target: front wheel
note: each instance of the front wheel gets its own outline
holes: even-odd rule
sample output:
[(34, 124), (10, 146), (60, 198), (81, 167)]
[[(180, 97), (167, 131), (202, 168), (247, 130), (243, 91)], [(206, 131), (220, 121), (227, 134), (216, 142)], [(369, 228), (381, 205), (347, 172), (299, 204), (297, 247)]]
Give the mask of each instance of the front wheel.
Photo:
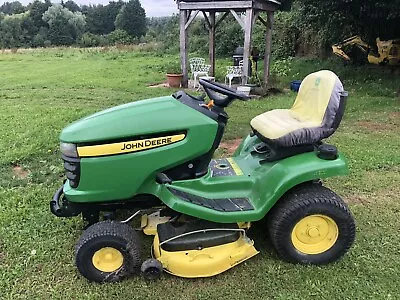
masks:
[(75, 248), (76, 264), (80, 273), (90, 281), (101, 282), (112, 282), (121, 280), (132, 274), (139, 272), (140, 268), (140, 244), (139, 237), (135, 231), (131, 227), (126, 224), (113, 221), (103, 221), (95, 224), (89, 227), (83, 234), (79, 240)]
[(309, 264), (326, 264), (335, 261), (345, 254), (354, 242), (355, 234), (355, 225), (354, 220), (347, 206), (339, 196), (329, 189), (317, 184), (304, 184), (293, 189), (283, 196), (268, 215), (268, 230), (273, 244), (278, 254), (283, 258), (289, 261), (293, 262)]

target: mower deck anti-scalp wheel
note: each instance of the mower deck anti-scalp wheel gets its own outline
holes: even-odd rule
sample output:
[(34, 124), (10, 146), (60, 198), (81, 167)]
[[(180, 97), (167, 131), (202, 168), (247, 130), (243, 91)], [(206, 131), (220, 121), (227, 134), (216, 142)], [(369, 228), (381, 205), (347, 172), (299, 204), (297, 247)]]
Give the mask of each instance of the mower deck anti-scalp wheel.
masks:
[(311, 184), (303, 184), (293, 189), (283, 196), (267, 216), (268, 220), (268, 230), (273, 244), (278, 254), (286, 260), (297, 263), (314, 264), (322, 265), (335, 261), (345, 254), (354, 242), (355, 236), (355, 225), (354, 220), (347, 206), (340, 197), (330, 190), (322, 185), (309, 183)]
[(105, 221), (94, 224), (84, 231), (75, 248), (76, 264), (80, 273), (90, 281), (101, 282), (113, 282), (121, 280), (135, 273), (138, 273), (140, 269), (140, 240), (138, 235), (133, 228), (123, 223), (112, 221)]
[(160, 261), (157, 260), (152, 258), (145, 261), (143, 263), (141, 267), (141, 272), (143, 277), (148, 280), (156, 280), (160, 278), (162, 274), (163, 270), (163, 267)]

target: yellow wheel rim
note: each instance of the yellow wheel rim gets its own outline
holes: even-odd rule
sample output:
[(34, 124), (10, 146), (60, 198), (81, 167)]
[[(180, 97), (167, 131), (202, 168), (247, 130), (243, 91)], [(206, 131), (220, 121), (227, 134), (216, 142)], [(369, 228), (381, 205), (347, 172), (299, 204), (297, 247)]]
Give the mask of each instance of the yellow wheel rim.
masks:
[(300, 220), (293, 229), (291, 236), (292, 243), (297, 250), (305, 254), (320, 254), (330, 249), (337, 241), (339, 231), (336, 222), (331, 218), (325, 215), (310, 215)]
[(92, 262), (95, 268), (103, 272), (113, 272), (119, 269), (123, 264), (123, 257), (122, 253), (118, 250), (114, 248), (110, 247), (105, 247), (95, 252), (92, 258)]

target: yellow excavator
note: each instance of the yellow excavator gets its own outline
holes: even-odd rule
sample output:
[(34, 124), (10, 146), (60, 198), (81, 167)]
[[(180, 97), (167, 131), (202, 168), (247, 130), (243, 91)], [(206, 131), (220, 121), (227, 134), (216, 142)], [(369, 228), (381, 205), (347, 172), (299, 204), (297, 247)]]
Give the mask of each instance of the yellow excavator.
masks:
[(367, 57), (369, 63), (374, 64), (381, 65), (400, 66), (400, 39), (396, 39), (385, 41), (381, 41), (378, 37), (376, 40), (376, 44), (378, 52), (374, 54), (374, 48), (369, 45), (362, 40), (360, 36), (356, 35), (347, 39), (342, 42), (332, 45), (332, 49), (334, 54), (349, 62), (351, 61), (355, 61), (357, 57), (353, 57), (355, 50), (361, 51), (363, 57)]

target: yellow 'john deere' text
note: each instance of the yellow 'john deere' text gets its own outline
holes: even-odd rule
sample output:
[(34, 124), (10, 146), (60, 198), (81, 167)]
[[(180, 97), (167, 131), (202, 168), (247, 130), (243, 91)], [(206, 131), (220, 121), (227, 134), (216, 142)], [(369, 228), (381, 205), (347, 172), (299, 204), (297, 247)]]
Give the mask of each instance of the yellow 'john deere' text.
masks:
[(107, 144), (88, 146), (82, 146), (77, 148), (80, 157), (90, 157), (111, 155), (128, 153), (146, 150), (164, 146), (172, 144), (180, 141), (185, 138), (185, 134), (176, 135), (161, 137), (153, 138), (138, 140), (123, 142)]

